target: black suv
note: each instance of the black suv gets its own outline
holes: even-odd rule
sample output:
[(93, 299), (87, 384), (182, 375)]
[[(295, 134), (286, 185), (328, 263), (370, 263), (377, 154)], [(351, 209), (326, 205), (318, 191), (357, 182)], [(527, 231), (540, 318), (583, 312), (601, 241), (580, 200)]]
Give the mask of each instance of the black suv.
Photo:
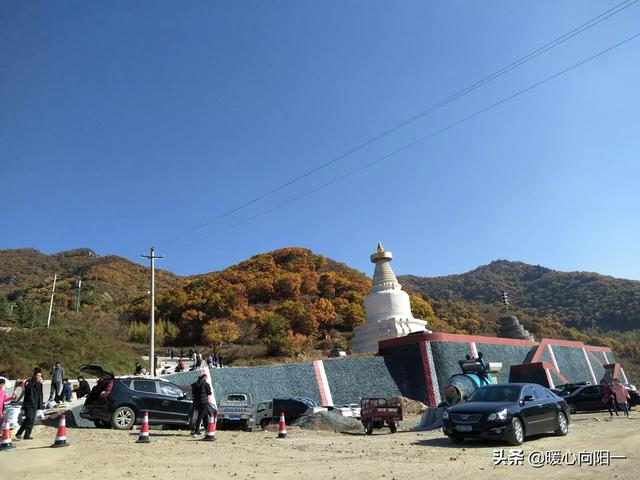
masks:
[(135, 377), (116, 377), (111, 372), (107, 372), (97, 365), (82, 365), (79, 370), (86, 375), (98, 377), (98, 382), (88, 396), (80, 413), (80, 417), (93, 421), (96, 427), (104, 428), (111, 427), (121, 430), (131, 429), (133, 425), (142, 421), (142, 412), (148, 411), (149, 424), (188, 425), (190, 420), (192, 408), (192, 401), (184, 391), (177, 385), (165, 380), (155, 378)]

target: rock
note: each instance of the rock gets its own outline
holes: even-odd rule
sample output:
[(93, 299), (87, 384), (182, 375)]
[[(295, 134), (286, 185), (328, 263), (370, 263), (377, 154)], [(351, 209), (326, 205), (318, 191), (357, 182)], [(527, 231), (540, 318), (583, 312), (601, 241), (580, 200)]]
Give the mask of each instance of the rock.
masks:
[(295, 421), (293, 425), (300, 427), (301, 429), (314, 430), (321, 430), (339, 432), (362, 431), (362, 424), (357, 420), (350, 417), (344, 417), (336, 413), (327, 411), (321, 411), (311, 415), (306, 415)]
[(423, 413), (427, 408), (425, 404), (419, 401), (410, 399), (406, 397), (401, 396), (397, 396), (392, 398), (387, 403), (392, 406), (401, 406), (403, 411), (403, 415), (418, 415)]

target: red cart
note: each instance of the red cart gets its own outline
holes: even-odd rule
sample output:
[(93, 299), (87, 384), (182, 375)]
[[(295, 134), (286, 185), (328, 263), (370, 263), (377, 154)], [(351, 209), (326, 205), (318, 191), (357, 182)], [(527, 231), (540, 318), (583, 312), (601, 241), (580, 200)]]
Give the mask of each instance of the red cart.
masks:
[(398, 422), (402, 420), (402, 406), (391, 406), (387, 404), (387, 400), (383, 398), (363, 398), (361, 401), (361, 420), (367, 435), (372, 434), (374, 428), (378, 429), (388, 425), (392, 434), (397, 431)]

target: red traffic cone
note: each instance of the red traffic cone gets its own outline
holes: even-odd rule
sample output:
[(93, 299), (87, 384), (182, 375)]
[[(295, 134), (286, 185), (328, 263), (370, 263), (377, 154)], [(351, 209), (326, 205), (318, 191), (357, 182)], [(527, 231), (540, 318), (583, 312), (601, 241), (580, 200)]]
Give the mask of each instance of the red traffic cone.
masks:
[(3, 422), (2, 439), (0, 445), (0, 451), (10, 449), (14, 447), (12, 443), (11, 436), (11, 432), (9, 416), (10, 415), (6, 414)]
[(205, 441), (215, 441), (216, 423), (216, 419), (213, 413), (211, 412), (208, 416), (208, 421), (207, 430), (203, 439)]
[(150, 443), (149, 433), (148, 412), (144, 410), (143, 415), (143, 420), (140, 428), (139, 437), (136, 443)]
[(286, 438), (287, 436), (287, 432), (286, 428), (284, 412), (281, 412), (280, 415), (279, 425), (278, 436), (277, 438)]
[(69, 446), (66, 439), (66, 418), (64, 413), (59, 416), (59, 423), (54, 443), (50, 446), (53, 448), (64, 447)]

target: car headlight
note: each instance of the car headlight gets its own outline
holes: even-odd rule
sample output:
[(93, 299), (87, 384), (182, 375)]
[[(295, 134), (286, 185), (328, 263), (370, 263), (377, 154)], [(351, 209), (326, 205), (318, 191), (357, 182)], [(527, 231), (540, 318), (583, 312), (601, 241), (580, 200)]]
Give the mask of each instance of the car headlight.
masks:
[(443, 413), (443, 419), (449, 419), (449, 414), (447, 410), (446, 409)]
[(507, 416), (507, 409), (503, 409), (499, 411), (494, 413), (489, 414), (487, 420), (491, 421), (500, 420), (506, 420)]

